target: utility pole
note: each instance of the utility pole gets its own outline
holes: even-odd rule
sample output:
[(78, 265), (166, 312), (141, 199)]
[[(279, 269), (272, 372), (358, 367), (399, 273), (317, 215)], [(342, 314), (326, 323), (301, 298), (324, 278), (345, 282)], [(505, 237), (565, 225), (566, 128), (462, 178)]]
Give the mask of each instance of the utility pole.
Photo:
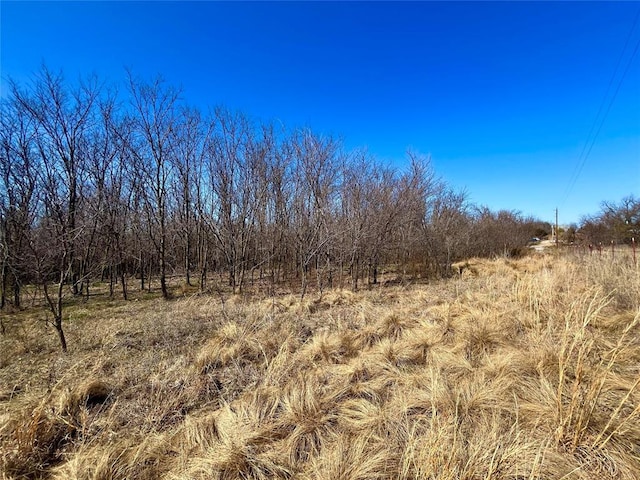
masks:
[(556, 248), (558, 248), (559, 244), (559, 239), (558, 220), (558, 208), (556, 208), (555, 211), (555, 238)]

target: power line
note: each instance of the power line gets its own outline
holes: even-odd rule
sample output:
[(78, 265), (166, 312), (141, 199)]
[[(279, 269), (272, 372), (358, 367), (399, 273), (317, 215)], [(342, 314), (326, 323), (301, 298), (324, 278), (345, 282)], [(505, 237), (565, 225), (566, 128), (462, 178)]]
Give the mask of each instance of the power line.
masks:
[[(638, 22), (640, 15), (640, 8), (636, 15), (613, 73), (610, 79), (604, 96), (601, 102), (597, 113), (574, 169), (569, 179), (568, 184), (562, 199), (561, 206), (566, 202), (584, 167), (587, 159), (604, 124), (611, 108), (617, 96), (621, 86), (637, 53), (640, 46), (640, 39), (637, 43), (633, 52), (630, 56), (624, 71), (618, 83), (614, 93), (599, 124), (598, 120), (608, 97), (614, 80), (617, 75), (620, 65)], [(597, 124), (598, 126), (594, 136), (592, 135)]]
[(579, 175), (594, 145), (596, 139), (616, 98), (621, 86), (624, 79), (630, 67), (633, 60), (639, 49), (640, 45), (640, 39), (637, 43), (633, 53), (629, 60), (627, 66), (612, 98), (608, 106), (604, 116), (592, 141), (586, 154), (578, 174)]
[[(609, 104), (595, 134), (592, 139), (586, 153), (579, 164), (579, 168), (577, 169), (577, 173), (570, 183), (562, 203), (563, 205), (576, 183), (586, 163), (588, 157), (602, 128), (610, 110), (617, 96), (623, 81), (640, 46), (640, 39), (636, 45), (635, 49), (628, 62), (624, 72), (618, 84), (615, 92)], [(585, 147), (590, 142), (586, 142)]]

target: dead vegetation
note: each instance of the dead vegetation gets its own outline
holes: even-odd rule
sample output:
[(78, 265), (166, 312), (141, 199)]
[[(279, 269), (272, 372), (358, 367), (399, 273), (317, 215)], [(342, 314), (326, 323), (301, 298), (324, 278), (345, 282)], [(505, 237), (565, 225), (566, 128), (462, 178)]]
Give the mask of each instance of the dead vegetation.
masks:
[(32, 312), (5, 318), (6, 334), (0, 338), (0, 470), (5, 478), (99, 479), (470, 479), (639, 479), (640, 470), (640, 274), (627, 258), (537, 256), (516, 260), (470, 260), (457, 278), (427, 285), (383, 287), (355, 294), (345, 291), (326, 292), (321, 298), (289, 296), (247, 300), (195, 296), (169, 302), (157, 299), (84, 305), (72, 310), (68, 328), (73, 347), (67, 355), (59, 353), (55, 339)]

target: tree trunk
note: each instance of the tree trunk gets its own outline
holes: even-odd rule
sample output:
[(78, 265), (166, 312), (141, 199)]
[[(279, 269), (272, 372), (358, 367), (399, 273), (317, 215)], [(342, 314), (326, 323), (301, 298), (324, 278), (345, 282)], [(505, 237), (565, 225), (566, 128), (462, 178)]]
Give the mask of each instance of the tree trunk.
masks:
[[(56, 293), (55, 301), (50, 294), (47, 285), (46, 277), (40, 279), (44, 294), (50, 310), (54, 318), (53, 325), (58, 335), (63, 352), (67, 353), (67, 345), (64, 333), (62, 320), (63, 316), (63, 289), (65, 282), (66, 275), (64, 271), (61, 271)], [(65, 260), (66, 252), (63, 256), (63, 261)]]
[(1, 288), (2, 290), (0, 300), (0, 309), (4, 309), (6, 303), (6, 299), (7, 277), (7, 268), (5, 263), (3, 261), (1, 276), (2, 274)]
[(78, 276), (76, 272), (73, 272), (71, 276), (72, 288), (73, 296), (78, 295), (79, 291), (78, 290)]
[(85, 287), (85, 301), (88, 301), (90, 296), (90, 279), (87, 275), (83, 283), (84, 283)]
[(62, 351), (66, 353), (67, 351), (67, 345), (65, 335), (62, 326), (62, 320), (61, 316), (56, 318), (55, 317), (54, 325), (60, 341)]
[(147, 290), (150, 294), (151, 293), (152, 285), (152, 260), (150, 259), (148, 263), (146, 271), (147, 271)]
[(352, 289), (354, 293), (358, 290), (359, 268), (359, 261), (360, 260), (356, 259), (352, 262), (351, 270), (352, 280)]
[(160, 262), (160, 279), (161, 289), (162, 295), (164, 299), (168, 299), (169, 297), (166, 280), (166, 265), (164, 255), (161, 255)]
[(191, 244), (188, 233), (187, 233), (186, 237), (185, 256), (186, 285), (191, 286), (190, 271)]
[(21, 304), (21, 290), (20, 283), (16, 275), (14, 273), (13, 277), (14, 281), (13, 282), (14, 306), (16, 308), (20, 308)]
[(200, 281), (200, 291), (203, 292), (205, 291), (207, 280), (207, 252), (206, 248), (204, 248), (202, 254), (201, 262)]
[(236, 289), (237, 289), (236, 293), (241, 293), (244, 285), (244, 283), (245, 275), (246, 271), (244, 266), (245, 264), (243, 260), (242, 266), (237, 266), (236, 269), (237, 280), (236, 283)]
[(165, 211), (164, 206), (160, 206), (160, 247), (159, 251), (160, 261), (160, 279), (161, 289), (162, 295), (165, 300), (169, 298), (169, 293), (167, 288), (166, 279), (166, 238)]
[(126, 274), (125, 270), (124, 265), (121, 270), (121, 283), (123, 295), (123, 298), (125, 301), (128, 300), (127, 294), (126, 275)]
[(139, 262), (140, 268), (140, 282), (141, 280), (140, 286), (140, 290), (143, 291), (145, 290), (145, 276), (144, 261), (142, 255), (142, 253), (140, 253), (140, 264)]

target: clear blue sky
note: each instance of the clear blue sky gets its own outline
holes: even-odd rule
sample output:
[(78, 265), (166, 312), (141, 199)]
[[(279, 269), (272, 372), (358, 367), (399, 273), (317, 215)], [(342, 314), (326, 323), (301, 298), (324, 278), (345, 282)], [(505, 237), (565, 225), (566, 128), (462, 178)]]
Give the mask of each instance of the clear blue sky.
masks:
[[(8, 76), (24, 82), (44, 63), (71, 79), (94, 72), (108, 82), (123, 82), (126, 66), (147, 79), (159, 73), (172, 84), (182, 86), (185, 100), (203, 108), (220, 104), (242, 111), (257, 119), (280, 120), (288, 127), (303, 126), (342, 137), (347, 147), (365, 147), (382, 160), (403, 168), (407, 147), (431, 155), (437, 173), (457, 189), (466, 189), (472, 201), (497, 209), (507, 208), (552, 221), (556, 205), (560, 208), (560, 223), (569, 223), (598, 210), (600, 202), (640, 192), (640, 20), (634, 25), (640, 2), (532, 3), (513, 2), (367, 3), (290, 3), (142, 2), (13, 2), (1, 1), (1, 71), (3, 90)], [(583, 148), (604, 98), (606, 110), (626, 69), (626, 74), (595, 143), (581, 169)], [(606, 91), (628, 38), (628, 43), (607, 97)]]

